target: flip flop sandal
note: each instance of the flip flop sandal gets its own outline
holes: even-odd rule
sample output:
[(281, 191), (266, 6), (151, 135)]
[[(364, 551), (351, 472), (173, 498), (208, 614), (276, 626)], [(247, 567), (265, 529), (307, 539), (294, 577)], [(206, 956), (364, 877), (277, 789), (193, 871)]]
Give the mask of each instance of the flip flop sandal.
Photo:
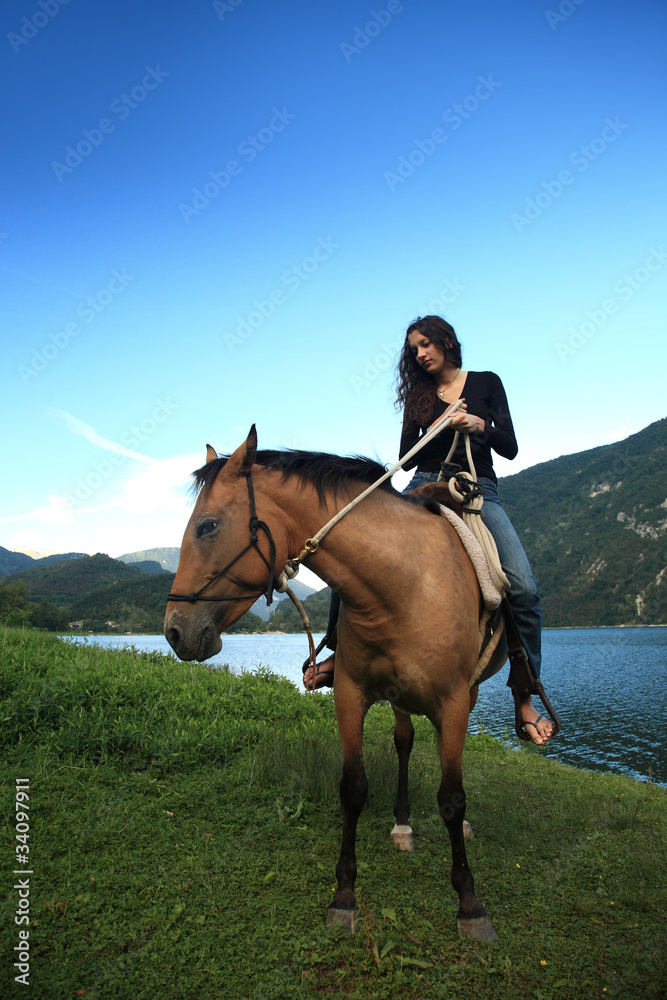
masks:
[[(315, 677), (315, 689), (318, 689), (326, 687), (332, 688), (333, 686), (334, 670), (321, 670), (317, 669)], [(310, 685), (307, 685), (308, 690), (311, 690)], [(316, 666), (320, 667), (317, 663)], [(317, 678), (323, 678), (320, 680)]]
[[(522, 721), (523, 727), (530, 726), (537, 728), (540, 722), (544, 720), (546, 721), (550, 721), (547, 716), (540, 714), (535, 721)], [(534, 744), (540, 746), (544, 746), (549, 741), (550, 737), (546, 737), (548, 738), (543, 738), (543, 744)], [(534, 742), (530, 738), (526, 733), (527, 738), (532, 742)]]

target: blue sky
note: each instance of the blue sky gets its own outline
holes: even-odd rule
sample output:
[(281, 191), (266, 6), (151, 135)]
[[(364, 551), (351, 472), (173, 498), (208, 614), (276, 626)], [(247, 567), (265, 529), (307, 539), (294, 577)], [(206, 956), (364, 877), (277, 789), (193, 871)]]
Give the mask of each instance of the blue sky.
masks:
[(202, 461), (207, 440), (222, 452), (237, 447), (255, 421), (261, 447), (299, 447), (395, 460), (400, 429), (392, 392), (395, 357), (410, 319), (433, 311), (447, 316), (464, 344), (464, 368), (497, 371), (506, 387), (521, 449), (515, 462), (497, 461), (500, 476), (567, 453), (621, 439), (664, 416), (664, 316), (667, 258), (664, 43), (667, 9), (660, 0), (563, 0), (559, 3), (422, 0), (275, 4), (265, 0), (162, 2), (28, 0), (4, 5), (0, 18), (0, 71), (5, 95), (0, 267), (4, 356), (1, 396), (4, 406), (0, 543), (9, 548), (122, 552), (180, 542), (187, 516), (187, 475)]

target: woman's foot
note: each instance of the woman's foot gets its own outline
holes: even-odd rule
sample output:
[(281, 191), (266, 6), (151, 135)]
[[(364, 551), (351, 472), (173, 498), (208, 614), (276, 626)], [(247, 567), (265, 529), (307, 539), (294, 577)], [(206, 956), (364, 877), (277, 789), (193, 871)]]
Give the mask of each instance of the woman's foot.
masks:
[(521, 716), (526, 734), (535, 745), (542, 746), (546, 744), (553, 734), (553, 724), (549, 718), (541, 715), (535, 708), (532, 703), (530, 696), (520, 700)]
[[(316, 666), (315, 682), (314, 688), (333, 687), (334, 668), (335, 654), (332, 654)], [(304, 686), (308, 690), (313, 690), (313, 668), (309, 666), (303, 673)]]

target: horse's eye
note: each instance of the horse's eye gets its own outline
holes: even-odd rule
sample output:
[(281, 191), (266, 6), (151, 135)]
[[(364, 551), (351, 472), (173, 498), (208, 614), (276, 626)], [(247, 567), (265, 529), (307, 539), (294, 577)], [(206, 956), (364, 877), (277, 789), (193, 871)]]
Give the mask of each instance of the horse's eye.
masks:
[(197, 537), (201, 537), (208, 534), (212, 533), (218, 526), (218, 522), (214, 520), (208, 520), (201, 523), (198, 527), (196, 533)]

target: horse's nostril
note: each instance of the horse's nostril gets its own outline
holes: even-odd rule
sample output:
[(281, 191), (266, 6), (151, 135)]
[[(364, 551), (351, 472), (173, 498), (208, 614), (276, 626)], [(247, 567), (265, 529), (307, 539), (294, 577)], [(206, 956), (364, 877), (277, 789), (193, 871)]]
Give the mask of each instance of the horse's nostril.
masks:
[(180, 640), (180, 634), (177, 628), (173, 628), (167, 629), (166, 637), (171, 646), (175, 649)]

